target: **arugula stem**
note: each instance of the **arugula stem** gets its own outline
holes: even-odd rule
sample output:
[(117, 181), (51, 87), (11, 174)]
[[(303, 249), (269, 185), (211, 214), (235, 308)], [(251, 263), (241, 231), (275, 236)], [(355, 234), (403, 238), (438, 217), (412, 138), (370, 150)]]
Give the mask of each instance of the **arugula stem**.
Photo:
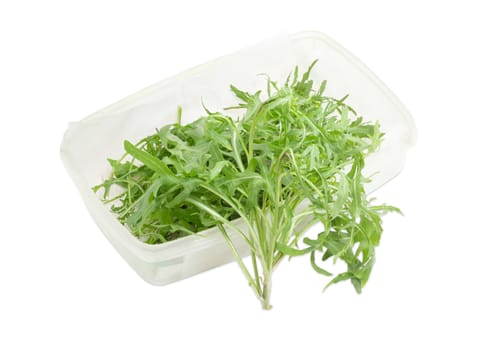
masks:
[(256, 254), (254, 250), (251, 250), (251, 257), (254, 274), (254, 279), (256, 283), (256, 287), (259, 292), (262, 289), (261, 284), (261, 280), (258, 269)]
[(262, 294), (261, 290), (257, 287), (258, 285), (254, 280), (249, 272), (237, 250), (228, 234), (224, 228), (222, 224), (218, 224), (217, 226), (225, 239), (231, 250), (234, 255), (235, 259), (241, 270), (244, 275), (248, 281), (250, 286), (258, 298), (262, 298)]
[(264, 310), (269, 310), (273, 307), (270, 303), (271, 292), (272, 284), (272, 275), (271, 271), (265, 271), (263, 275), (263, 282), (262, 295), (262, 299), (261, 303)]

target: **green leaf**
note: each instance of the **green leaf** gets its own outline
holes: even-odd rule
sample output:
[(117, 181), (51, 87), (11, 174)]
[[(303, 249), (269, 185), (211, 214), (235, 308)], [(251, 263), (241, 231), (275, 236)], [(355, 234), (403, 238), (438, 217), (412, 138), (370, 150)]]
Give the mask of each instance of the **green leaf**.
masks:
[(321, 96), (322, 96), (326, 88), (327, 84), (327, 80), (323, 80), (318, 91), (318, 95)]
[(133, 144), (126, 140), (124, 143), (124, 147), (127, 153), (142, 162), (143, 164), (157, 173), (161, 175), (174, 175), (167, 166), (161, 160), (150, 154), (137, 148)]
[(318, 273), (328, 277), (333, 275), (330, 272), (318, 266), (315, 261), (315, 251), (311, 251), (310, 260), (312, 268)]
[(353, 277), (352, 279), (351, 277), (351, 282), (354, 287), (354, 288), (359, 295), (362, 291), (362, 287), (363, 287), (360, 279), (355, 277)]
[(237, 97), (241, 100), (245, 102), (249, 102), (252, 100), (252, 96), (248, 93), (240, 90), (233, 85), (229, 85), (231, 90), (235, 95)]
[(325, 290), (331, 286), (331, 285), (345, 281), (354, 277), (353, 273), (349, 272), (346, 272), (339, 274), (335, 277), (325, 286), (323, 290)]
[(280, 251), (282, 253), (289, 256), (299, 256), (304, 255), (313, 251), (313, 247), (309, 247), (304, 249), (296, 249), (286, 245), (280, 242), (276, 242), (276, 249)]
[(343, 208), (344, 204), (348, 201), (349, 189), (349, 184), (347, 179), (341, 172), (337, 175), (339, 175), (339, 182), (338, 189), (336, 195), (336, 199), (333, 204), (331, 208), (331, 215), (334, 217), (338, 216), (338, 215)]
[(218, 162), (214, 164), (213, 168), (210, 170), (209, 171), (208, 177), (210, 181), (215, 179), (222, 171), (224, 167), (232, 165), (231, 164), (231, 162), (223, 160), (224, 161), (218, 161)]
[(301, 82), (304, 82), (308, 80), (311, 72), (313, 68), (318, 61), (316, 58), (310, 65), (307, 70), (303, 75)]
[(307, 238), (309, 237), (305, 237), (303, 240), (303, 242), (311, 247), (318, 249), (321, 245), (321, 243), (319, 240), (311, 239)]

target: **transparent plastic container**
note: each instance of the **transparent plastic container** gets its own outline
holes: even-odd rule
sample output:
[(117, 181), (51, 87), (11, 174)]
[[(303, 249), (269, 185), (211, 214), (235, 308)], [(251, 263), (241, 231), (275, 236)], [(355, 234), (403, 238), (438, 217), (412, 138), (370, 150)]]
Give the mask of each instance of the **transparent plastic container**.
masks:
[[(319, 60), (311, 75), (316, 83), (327, 79), (327, 93), (335, 98), (349, 94), (348, 103), (367, 120), (379, 120), (386, 137), (378, 152), (367, 158), (365, 171), (373, 180), (368, 187), (369, 191), (375, 190), (397, 175), (403, 167), (407, 151), (415, 142), (416, 132), (414, 123), (409, 113), (392, 92), (362, 63), (345, 49), (324, 34), (316, 32), (303, 32), (292, 35), (283, 35), (209, 62), (162, 81), (70, 125), (64, 136), (61, 148), (61, 157), (94, 220), (110, 242), (131, 267), (147, 282), (157, 285), (164, 285), (196, 274), (231, 261), (233, 257), (221, 234), (214, 228), (199, 234), (158, 245), (151, 245), (141, 242), (122, 225), (91, 189), (111, 173), (106, 158), (119, 158), (123, 152), (123, 140), (136, 141), (153, 133), (155, 129), (176, 121), (177, 107), (183, 107), (182, 121), (186, 123), (204, 114), (201, 104), (201, 98), (209, 110), (218, 110), (238, 103), (228, 88), (231, 83), (246, 91), (265, 90), (266, 78), (261, 73), (267, 74), (274, 80), (283, 81), (297, 64), (303, 71), (315, 59)], [(231, 235), (242, 256), (248, 254), (247, 247), (237, 235)]]

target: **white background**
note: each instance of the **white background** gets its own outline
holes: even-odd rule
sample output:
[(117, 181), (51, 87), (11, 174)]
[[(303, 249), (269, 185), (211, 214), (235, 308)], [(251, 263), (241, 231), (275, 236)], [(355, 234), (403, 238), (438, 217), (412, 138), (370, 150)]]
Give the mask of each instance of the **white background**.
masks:
[[(109, 349), (206, 348), (223, 349), (312, 348), (321, 349), (445, 349), (454, 346), (464, 349), (493, 349), (494, 203), (492, 164), (494, 120), (494, 23), (487, 1), (408, 2), (300, 1), (160, 1), (85, 1), (2, 1), (0, 7), (0, 200), (2, 204), (0, 226), (0, 349)], [(293, 32), (310, 29), (323, 31), (348, 48), (367, 65), (397, 94), (414, 116), (419, 131), (418, 140), (401, 175), (375, 194), (382, 200), (400, 207), (406, 215), (385, 217), (385, 232), (371, 280), (360, 297), (348, 285), (340, 284), (321, 294), (325, 279), (313, 273), (306, 259), (295, 259), (281, 266), (275, 276), (271, 312), (262, 311), (234, 263), (165, 287), (154, 287), (141, 280), (123, 261), (93, 223), (59, 159), (59, 145), (67, 125), (119, 99), (168, 76), (284, 31)]]

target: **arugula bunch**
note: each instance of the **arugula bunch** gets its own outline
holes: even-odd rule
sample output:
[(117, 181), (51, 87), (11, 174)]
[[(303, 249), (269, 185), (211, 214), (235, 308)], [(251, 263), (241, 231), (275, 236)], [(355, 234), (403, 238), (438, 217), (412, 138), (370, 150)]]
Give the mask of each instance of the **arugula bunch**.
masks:
[[(205, 110), (207, 115), (185, 125), (181, 125), (180, 110), (177, 123), (165, 126), (136, 144), (124, 141), (125, 155), (119, 160), (109, 160), (113, 174), (93, 190), (104, 189), (103, 201), (113, 203), (111, 209), (135, 236), (150, 244), (161, 243), (200, 232), (215, 225), (220, 230), (254, 293), (266, 310), (270, 308), (271, 281), (274, 269), (285, 257), (308, 255), (313, 270), (331, 278), (326, 286), (349, 279), (359, 294), (368, 280), (375, 260), (375, 248), (379, 243), (382, 232), (382, 215), (398, 208), (377, 204), (367, 198), (364, 184), (370, 180), (361, 175), (366, 156), (378, 148), (384, 136), (377, 123), (364, 122), (345, 101), (347, 96), (337, 99), (324, 95), (326, 80), (316, 90), (309, 75), (316, 61), (299, 78), (298, 67), (281, 85), (267, 79), (267, 99), (263, 100), (259, 91), (252, 94), (231, 86), (232, 91), (240, 101), (239, 105), (224, 110), (239, 109), (244, 111), (243, 117), (235, 120), (223, 113)], [(251, 249), (250, 265), (242, 259), (227, 232), (227, 228), (234, 234), (239, 234)], [(346, 271), (335, 273), (322, 264), (331, 260), (346, 263)], [(317, 222), (321, 222), (323, 229), (314, 237), (303, 236)], [(230, 222), (235, 219), (244, 221), (246, 229), (242, 230)], [(110, 190), (115, 184), (123, 190), (113, 197)]]

